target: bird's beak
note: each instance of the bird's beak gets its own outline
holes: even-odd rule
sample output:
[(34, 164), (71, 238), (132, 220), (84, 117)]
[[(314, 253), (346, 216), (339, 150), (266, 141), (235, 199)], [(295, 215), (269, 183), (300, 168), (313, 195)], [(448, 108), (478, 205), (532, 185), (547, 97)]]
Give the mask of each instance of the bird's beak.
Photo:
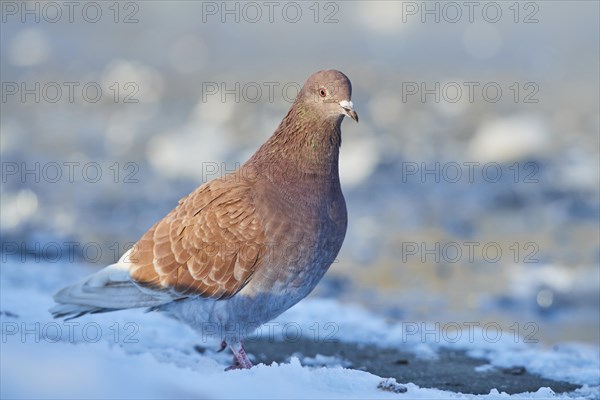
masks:
[(339, 103), (343, 111), (343, 114), (350, 117), (357, 122), (359, 121), (358, 114), (354, 111), (352, 102), (347, 100), (343, 100)]

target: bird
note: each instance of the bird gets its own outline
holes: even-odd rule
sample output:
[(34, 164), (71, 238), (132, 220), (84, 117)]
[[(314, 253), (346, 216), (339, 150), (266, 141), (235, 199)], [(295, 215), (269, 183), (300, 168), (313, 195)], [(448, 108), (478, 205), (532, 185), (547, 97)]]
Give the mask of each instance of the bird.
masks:
[(230, 347), (235, 362), (228, 369), (249, 369), (253, 366), (242, 344), (255, 328), (275, 318), (307, 296), (317, 285), (339, 253), (347, 231), (347, 210), (339, 177), (339, 156), (342, 120), (347, 116), (359, 122), (351, 100), (352, 88), (349, 78), (339, 70), (319, 70), (308, 78), (275, 131), (244, 164), (234, 171), (205, 183), (180, 200), (175, 208), (148, 230), (119, 260), (74, 285), (63, 288), (54, 295), (56, 305), (49, 310), (55, 318), (77, 318), (83, 315), (134, 308), (163, 312), (187, 324), (200, 333), (208, 324), (218, 329), (222, 349)]

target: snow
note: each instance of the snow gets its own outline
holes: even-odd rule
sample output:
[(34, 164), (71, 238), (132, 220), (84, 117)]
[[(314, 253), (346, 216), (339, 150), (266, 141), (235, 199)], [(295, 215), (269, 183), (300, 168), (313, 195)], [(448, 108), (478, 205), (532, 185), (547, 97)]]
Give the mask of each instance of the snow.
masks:
[[(291, 354), (290, 362), (268, 365), (260, 364), (249, 370), (223, 371), (230, 361), (231, 355), (208, 350), (203, 355), (193, 349), (200, 344), (208, 349), (217, 349), (219, 344), (209, 337), (202, 337), (178, 322), (159, 314), (132, 310), (88, 316), (68, 322), (52, 319), (47, 310), (52, 304), (51, 293), (62, 285), (76, 280), (89, 271), (75, 265), (22, 264), (10, 259), (3, 263), (1, 281), (2, 338), (1, 349), (1, 398), (145, 398), (344, 398), (421, 398), (425, 399), (452, 398), (599, 398), (600, 364), (597, 347), (570, 342), (550, 349), (539, 345), (529, 344), (506, 335), (494, 343), (486, 340), (481, 326), (466, 331), (453, 343), (443, 340), (444, 335), (414, 333), (416, 328), (431, 329), (432, 324), (410, 322), (393, 324), (356, 305), (343, 304), (335, 300), (316, 298), (306, 299), (267, 326), (262, 326), (257, 335), (270, 335), (275, 340), (293, 340), (297, 335), (320, 340), (334, 340), (404, 347), (424, 358), (435, 358), (437, 349), (444, 347), (467, 350), (471, 355), (490, 359), (489, 364), (479, 368), (480, 373), (491, 369), (518, 365), (546, 377), (581, 384), (582, 388), (572, 393), (556, 394), (547, 387), (534, 392), (511, 395), (493, 390), (488, 395), (476, 396), (420, 387), (410, 382), (397, 382), (362, 371), (346, 368), (349, 364), (343, 359), (327, 356), (304, 357), (299, 353)], [(406, 393), (395, 393), (394, 388), (407, 388)]]

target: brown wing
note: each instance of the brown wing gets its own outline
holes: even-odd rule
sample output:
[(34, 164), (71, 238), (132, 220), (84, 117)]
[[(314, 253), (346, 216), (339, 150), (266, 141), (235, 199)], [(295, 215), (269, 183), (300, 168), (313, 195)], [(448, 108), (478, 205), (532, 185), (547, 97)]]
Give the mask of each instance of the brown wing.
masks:
[(209, 182), (181, 200), (176, 208), (144, 234), (132, 250), (130, 273), (132, 280), (141, 286), (155, 290), (168, 291), (182, 297), (193, 295), (215, 298), (226, 298), (232, 296), (244, 286), (261, 263), (264, 253), (265, 232), (259, 217), (256, 212), (252, 188), (247, 184), (236, 181), (236, 174)]

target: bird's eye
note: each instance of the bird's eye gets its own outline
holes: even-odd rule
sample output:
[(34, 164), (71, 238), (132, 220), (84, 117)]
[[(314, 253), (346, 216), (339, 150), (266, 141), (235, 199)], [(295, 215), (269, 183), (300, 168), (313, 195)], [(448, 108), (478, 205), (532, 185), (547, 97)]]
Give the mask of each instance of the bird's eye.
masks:
[(327, 93), (325, 88), (321, 88), (320, 87), (319, 92), (320, 97), (324, 97), (328, 94)]

